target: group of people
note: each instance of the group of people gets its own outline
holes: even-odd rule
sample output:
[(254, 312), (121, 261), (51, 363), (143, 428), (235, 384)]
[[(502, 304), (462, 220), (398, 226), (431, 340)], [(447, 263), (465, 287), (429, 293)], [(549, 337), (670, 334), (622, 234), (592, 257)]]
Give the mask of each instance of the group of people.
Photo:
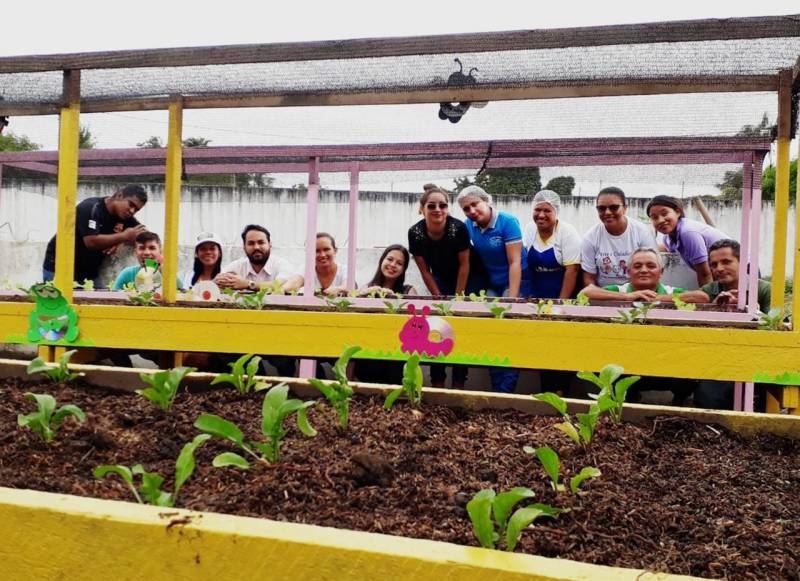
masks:
[[(531, 221), (522, 228), (516, 217), (494, 207), (492, 196), (477, 185), (466, 186), (454, 199), (466, 218), (462, 221), (450, 214), (451, 193), (433, 184), (426, 184), (419, 201), (420, 220), (408, 229), (408, 246), (393, 244), (383, 250), (372, 278), (360, 287), (360, 293), (420, 294), (405, 278), (413, 257), (428, 294), (439, 296), (483, 291), (490, 297), (533, 297), (539, 299), (571, 299), (582, 293), (590, 299), (604, 300), (672, 302), (677, 296), (682, 302), (729, 304), (738, 299), (739, 244), (712, 226), (686, 217), (681, 200), (661, 194), (650, 200), (646, 210), (653, 228), (626, 215), (628, 204), (624, 192), (615, 186), (601, 189), (595, 203), (599, 221), (582, 236), (574, 226), (560, 219), (560, 195), (544, 189), (533, 196)], [(119, 244), (133, 242), (139, 265), (122, 271), (113, 286), (121, 289), (149, 259), (160, 261), (160, 240), (133, 217), (147, 202), (147, 193), (139, 186), (127, 186), (108, 198), (88, 198), (77, 205), (76, 222), (75, 280), (94, 280), (96, 288), (104, 288), (97, 274), (104, 256), (114, 252)], [(223, 244), (214, 233), (201, 233), (196, 239), (193, 268), (178, 279), (178, 288), (189, 289), (200, 281), (213, 281), (221, 288), (250, 291), (278, 281), (286, 293), (304, 286), (303, 273), (281, 257), (271, 254), (271, 235), (265, 227), (251, 223), (241, 232), (244, 256), (223, 266)], [(316, 239), (314, 290), (330, 296), (346, 292), (347, 268), (336, 260), (337, 248), (333, 235), (319, 232)], [(699, 289), (687, 290), (663, 285), (661, 251), (677, 252), (696, 274)], [(490, 373), (494, 391), (514, 392), (518, 377), (517, 370), (493, 368)], [(55, 268), (55, 236), (49, 243), (43, 267), (44, 280), (52, 279)], [(758, 305), (763, 311), (769, 308), (769, 285), (759, 280)], [(444, 386), (445, 367), (431, 366), (432, 384)], [(466, 368), (453, 369), (453, 387), (462, 387), (466, 378)]]

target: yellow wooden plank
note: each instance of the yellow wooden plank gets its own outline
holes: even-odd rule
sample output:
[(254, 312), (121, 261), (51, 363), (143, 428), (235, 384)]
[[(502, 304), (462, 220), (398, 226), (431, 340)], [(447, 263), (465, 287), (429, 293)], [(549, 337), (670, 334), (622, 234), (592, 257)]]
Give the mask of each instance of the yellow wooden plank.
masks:
[[(623, 365), (627, 372), (653, 376), (730, 380), (751, 380), (755, 373), (779, 374), (799, 371), (800, 335), (794, 333), (739, 329), (528, 320), (453, 317), (448, 319), (452, 326), (456, 346), (453, 353), (459, 355), (508, 357), (510, 366), (552, 369), (597, 370), (611, 362)], [(317, 357), (335, 357), (348, 345), (358, 344), (366, 349), (399, 351), (400, 345), (398, 334), (408, 317), (401, 315), (290, 311), (252, 311), (248, 310), (78, 305), (80, 339), (88, 346), (134, 349), (143, 348), (174, 351), (251, 352)], [(5, 330), (5, 342), (15, 342), (14, 337), (24, 337), (30, 304), (0, 302), (0, 329)]]
[(783, 407), (791, 409), (800, 408), (800, 389), (796, 386), (784, 386), (783, 388), (782, 403)]
[(162, 282), (163, 299), (168, 303), (174, 303), (177, 295), (176, 278), (178, 274), (179, 216), (180, 202), (180, 193), (182, 181), (182, 104), (179, 99), (171, 103), (169, 107), (169, 119), (165, 175), (165, 219), (163, 249)]
[(77, 191), (80, 116), (80, 103), (76, 101), (61, 109), (59, 129), (58, 194), (58, 209), (56, 251), (56, 269), (54, 282), (68, 302), (73, 300), (74, 264)]
[(31, 491), (0, 488), (0, 562), (6, 579), (66, 579), (105, 580), (111, 576), (121, 579), (147, 579), (153, 581), (276, 579), (291, 581), (389, 579), (396, 581), (422, 581), (502, 579), (506, 581), (574, 581), (592, 579), (615, 581), (680, 581), (690, 577), (594, 565), (409, 538), (242, 517), (164, 508)]
[(789, 203), (789, 163), (791, 100), (792, 70), (788, 69), (780, 72), (780, 86), (778, 94), (778, 128), (775, 197), (775, 215), (773, 252), (771, 308), (784, 308), (784, 291), (786, 276), (786, 251)]

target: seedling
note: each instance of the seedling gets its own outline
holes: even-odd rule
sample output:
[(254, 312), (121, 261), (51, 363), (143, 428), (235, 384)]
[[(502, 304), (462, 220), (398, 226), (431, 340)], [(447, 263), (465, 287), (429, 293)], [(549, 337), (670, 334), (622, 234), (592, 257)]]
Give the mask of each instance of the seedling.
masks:
[(650, 310), (661, 304), (657, 301), (652, 303), (634, 302), (632, 303), (633, 307), (629, 309), (619, 309), (618, 312), (620, 316), (618, 317), (612, 318), (612, 321), (627, 324), (639, 323), (644, 324), (646, 323), (648, 314)]
[[(561, 468), (559, 455), (552, 448), (546, 447), (533, 448), (529, 446), (524, 446), (523, 451), (528, 454), (535, 455), (539, 460), (549, 477), (551, 486), (555, 492), (562, 492), (566, 491), (566, 486), (561, 481), (560, 474)], [(601, 473), (599, 469), (592, 467), (584, 467), (578, 474), (571, 478), (569, 483), (571, 494), (577, 494), (582, 483), (588, 479), (599, 477)]]
[(37, 411), (26, 415), (19, 414), (16, 421), (20, 427), (26, 427), (35, 433), (46, 443), (50, 443), (66, 418), (70, 415), (74, 417), (78, 423), (83, 423), (86, 419), (83, 411), (77, 406), (69, 404), (62, 406), (56, 410), (56, 400), (50, 394), (35, 394), (27, 391), (25, 397), (37, 403)]
[(627, 392), (631, 386), (639, 380), (641, 376), (631, 376), (619, 379), (624, 371), (623, 367), (609, 363), (602, 369), (599, 376), (589, 372), (583, 371), (576, 373), (579, 378), (592, 382), (601, 389), (597, 397), (597, 405), (600, 413), (608, 411), (615, 423), (619, 423), (622, 418), (623, 407)]
[(469, 293), (468, 299), (473, 302), (486, 302), (489, 298), (487, 295), (485, 290), (481, 290), (478, 294), (473, 293)]
[(674, 304), (677, 310), (684, 311), (694, 311), (697, 309), (697, 305), (692, 303), (687, 303), (681, 300), (678, 292), (674, 292), (672, 296)]
[(572, 420), (567, 412), (567, 404), (561, 397), (554, 393), (550, 392), (541, 393), (533, 395), (534, 399), (545, 402), (553, 407), (562, 417), (565, 421), (554, 426), (569, 437), (577, 444), (581, 444), (587, 446), (591, 443), (600, 413), (599, 407), (595, 404), (589, 407), (589, 413), (576, 413), (575, 418), (577, 425)]
[(382, 288), (375, 288), (367, 293), (365, 297), (371, 298), (375, 298), (384, 299), (391, 295), (397, 298), (401, 298), (402, 295), (396, 295), (388, 289)]
[(128, 299), (130, 302), (138, 306), (158, 306), (157, 298), (158, 300), (161, 296), (157, 291), (151, 290), (143, 290), (139, 291), (134, 289), (135, 290), (129, 292)]
[(331, 405), (336, 410), (339, 427), (343, 430), (347, 430), (349, 421), (349, 404), (354, 392), (350, 386), (347, 377), (347, 366), (353, 355), (361, 349), (359, 346), (352, 346), (345, 349), (342, 355), (338, 358), (333, 367), (333, 370), (336, 380), (329, 383), (325, 383), (320, 380), (313, 378), (309, 378), (309, 383), (320, 391), (327, 399)]
[(553, 314), (553, 300), (549, 300), (545, 301), (541, 298), (535, 306), (537, 315), (548, 315)]
[(403, 312), (408, 303), (403, 301), (397, 300), (392, 301), (384, 300), (383, 302), (387, 309), (387, 313), (392, 314), (399, 314)]
[(432, 303), (432, 307), (435, 313), (440, 316), (453, 316), (452, 306), (452, 302), (443, 302), (441, 303)]
[(234, 386), (240, 394), (245, 394), (249, 393), (253, 390), (258, 391), (269, 386), (264, 382), (259, 382), (256, 377), (261, 361), (261, 357), (251, 354), (245, 354), (232, 363), (227, 364), (231, 367), (231, 373), (223, 373), (218, 375), (210, 384), (213, 385), (223, 383), (228, 383)]
[(512, 508), (521, 501), (534, 497), (534, 492), (527, 488), (519, 487), (495, 495), (494, 489), (484, 489), (478, 492), (467, 504), (467, 511), (472, 523), (474, 533), (481, 546), (485, 548), (494, 549), (499, 541), (505, 536), (505, 549), (510, 552), (514, 550), (523, 531), (538, 518), (545, 517), (554, 518), (566, 509), (559, 509), (540, 503), (532, 504), (526, 507), (518, 509), (511, 515)]
[(326, 297), (325, 296), (325, 300), (328, 306), (335, 308), (339, 312), (346, 312), (353, 302), (346, 298)]
[(767, 313), (758, 310), (758, 328), (762, 330), (767, 330), (776, 331), (785, 330), (784, 321), (784, 309), (781, 307), (771, 308)]
[(235, 306), (245, 309), (260, 310), (264, 308), (264, 298), (270, 291), (270, 287), (263, 287), (253, 293), (244, 293), (237, 291), (230, 293), (233, 299)]
[(401, 394), (405, 394), (408, 401), (413, 407), (420, 407), (422, 400), (422, 385), (423, 377), (420, 365), (420, 356), (414, 352), (409, 358), (404, 365), (403, 372), (402, 386), (390, 392), (385, 400), (384, 405), (384, 409), (391, 409), (398, 398)]
[[(284, 426), (284, 422), (291, 414), (296, 413), (298, 429), (305, 435), (312, 438), (317, 433), (308, 421), (307, 409), (316, 403), (312, 401), (306, 402), (296, 399), (288, 399), (288, 387), (284, 382), (273, 387), (266, 392), (262, 406), (262, 433), (266, 440), (265, 442), (245, 441), (243, 433), (235, 424), (216, 415), (204, 413), (195, 420), (194, 426), (206, 434), (234, 443), (243, 451), (257, 461), (271, 463), (278, 461), (281, 444), (288, 431)], [(250, 467), (249, 461), (237, 453), (228, 452), (215, 456), (212, 464), (216, 467), (233, 466), (245, 469)]]
[(499, 299), (495, 299), (495, 300), (487, 304), (487, 308), (492, 315), (496, 318), (500, 319), (504, 318), (505, 314), (511, 310), (511, 305), (503, 306), (499, 304)]
[[(141, 504), (145, 503), (162, 507), (174, 507), (180, 490), (183, 485), (193, 473), (196, 466), (194, 454), (199, 446), (212, 437), (207, 434), (199, 434), (190, 442), (184, 445), (175, 463), (175, 485), (172, 493), (160, 490), (165, 478), (157, 473), (145, 471), (142, 465), (138, 464), (130, 468), (122, 465), (103, 465), (95, 467), (93, 474), (95, 478), (100, 479), (110, 474), (115, 474), (119, 476), (130, 490), (137, 502)], [(137, 491), (133, 478), (137, 475), (141, 476), (141, 483)]]
[(56, 366), (46, 363), (42, 357), (37, 357), (29, 363), (26, 371), (30, 375), (41, 373), (45, 374), (52, 381), (58, 383), (71, 381), (82, 375), (81, 373), (73, 373), (69, 371), (68, 366), (69, 361), (76, 352), (76, 350), (70, 350), (63, 353), (59, 358), (58, 365)]
[(169, 370), (162, 371), (152, 374), (140, 373), (140, 379), (151, 386), (141, 390), (136, 390), (136, 392), (152, 402), (164, 411), (168, 411), (171, 407), (173, 403), (181, 382), (187, 374), (196, 371), (196, 368), (190, 367), (179, 367)]
[(75, 281), (73, 286), (80, 288), (84, 291), (94, 291), (94, 281), (91, 279), (84, 279), (82, 283)]

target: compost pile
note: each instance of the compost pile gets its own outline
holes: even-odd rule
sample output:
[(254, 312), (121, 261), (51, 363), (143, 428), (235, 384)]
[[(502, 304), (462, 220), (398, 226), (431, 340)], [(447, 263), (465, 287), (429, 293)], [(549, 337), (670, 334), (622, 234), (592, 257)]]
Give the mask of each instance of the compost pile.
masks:
[[(210, 466), (214, 455), (233, 448), (214, 438), (197, 450), (198, 468), (181, 490), (178, 507), (473, 545), (477, 545), (464, 505), (479, 489), (507, 490), (516, 486), (530, 487), (536, 494), (534, 501), (572, 509), (555, 519), (541, 519), (524, 532), (516, 551), (599, 564), (728, 579), (800, 579), (800, 442), (767, 435), (747, 439), (720, 428), (673, 417), (658, 417), (646, 425), (614, 424), (605, 416), (586, 451), (553, 427), (557, 418), (529, 416), (515, 411), (470, 411), (423, 404), (420, 414), (399, 401), (391, 412), (383, 409), (381, 399), (357, 396), (351, 405), (350, 428), (344, 435), (336, 429), (335, 413), (323, 400), (308, 413), (319, 434), (314, 438), (303, 437), (292, 422), (277, 465), (258, 464), (248, 471)], [(10, 379), (0, 382), (0, 486), (131, 501), (130, 493), (118, 478), (93, 479), (92, 468), (102, 464), (138, 465), (172, 478), (175, 460), (183, 445), (199, 433), (192, 423), (202, 413), (216, 414), (237, 423), (251, 440), (260, 438), (262, 394), (241, 395), (230, 388), (198, 394), (179, 394), (171, 411), (165, 413), (135, 394), (110, 393), (83, 386), (61, 386)], [(25, 391), (53, 394), (60, 404), (77, 404), (86, 412), (87, 421), (80, 425), (68, 418), (51, 445), (44, 444), (32, 433), (17, 427), (17, 414), (32, 412), (35, 405), (24, 397)], [(550, 446), (558, 452), (567, 475), (577, 474), (584, 465), (600, 468), (602, 476), (585, 484), (581, 495), (553, 491), (541, 465), (522, 446)]]

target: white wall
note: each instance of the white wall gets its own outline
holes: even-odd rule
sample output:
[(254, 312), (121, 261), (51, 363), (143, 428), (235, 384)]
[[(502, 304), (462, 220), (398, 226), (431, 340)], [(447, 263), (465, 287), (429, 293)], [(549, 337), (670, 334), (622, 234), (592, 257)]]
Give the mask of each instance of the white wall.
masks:
[[(186, 187), (182, 194), (180, 227), (181, 271), (191, 266), (192, 239), (202, 231), (215, 231), (226, 244), (225, 261), (240, 256), (240, 231), (246, 223), (259, 223), (270, 229), (275, 250), (298, 264), (302, 264), (305, 239), (305, 194), (290, 190), (234, 189), (227, 187)], [(0, 278), (27, 284), (39, 278), (44, 247), (56, 228), (56, 188), (54, 184), (6, 179), (0, 193)], [(358, 281), (363, 282), (371, 277), (382, 248), (391, 243), (407, 243), (407, 229), (419, 218), (416, 194), (362, 192), (360, 196), (358, 224)], [(335, 236), (340, 247), (340, 259), (344, 262), (346, 255), (348, 196), (346, 192), (321, 192), (318, 214), (318, 231), (327, 231)], [(575, 225), (581, 233), (589, 229), (597, 220), (593, 198), (582, 197), (563, 200), (560, 218)], [(736, 239), (740, 238), (741, 207), (739, 203), (711, 203), (709, 210), (718, 227)], [(762, 274), (769, 275), (771, 271), (773, 204), (767, 201), (762, 207), (760, 261)], [(156, 232), (163, 233), (163, 187), (148, 186), (152, 198), (136, 217)], [(496, 200), (496, 206), (516, 216), (523, 225), (530, 219), (530, 196), (515, 196)], [(79, 198), (113, 194), (114, 185), (80, 184)], [(633, 199), (627, 214), (633, 218), (645, 218), (646, 199)], [(794, 238), (795, 208), (791, 206), (787, 252), (792, 252)], [(410, 273), (412, 283), (421, 284), (418, 273)], [(786, 275), (791, 275), (793, 265), (790, 253)], [(463, 218), (459, 209), (453, 208), (454, 216)], [(688, 216), (700, 219), (690, 208)]]

